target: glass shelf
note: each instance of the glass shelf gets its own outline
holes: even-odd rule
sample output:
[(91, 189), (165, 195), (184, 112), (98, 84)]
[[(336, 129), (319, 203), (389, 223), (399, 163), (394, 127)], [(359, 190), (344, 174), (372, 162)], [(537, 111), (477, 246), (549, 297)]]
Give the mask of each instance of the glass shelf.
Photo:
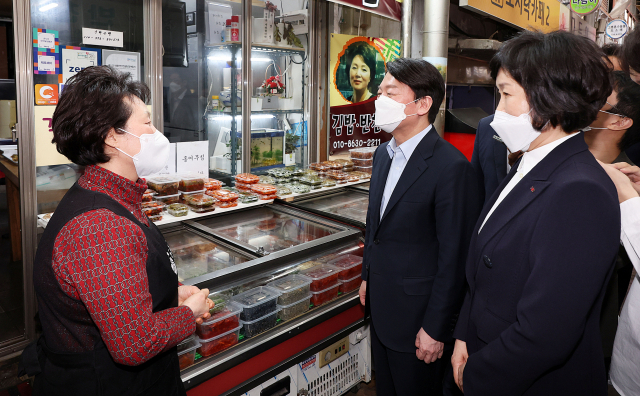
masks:
[[(252, 44), (252, 51), (260, 52), (264, 53), (268, 53), (280, 56), (285, 55), (299, 55), (303, 56), (305, 53), (305, 48), (284, 47), (280, 46), (264, 44)], [(226, 50), (237, 51), (241, 49), (242, 43), (240, 42), (228, 42), (230, 43), (216, 44), (205, 47), (211, 51)]]

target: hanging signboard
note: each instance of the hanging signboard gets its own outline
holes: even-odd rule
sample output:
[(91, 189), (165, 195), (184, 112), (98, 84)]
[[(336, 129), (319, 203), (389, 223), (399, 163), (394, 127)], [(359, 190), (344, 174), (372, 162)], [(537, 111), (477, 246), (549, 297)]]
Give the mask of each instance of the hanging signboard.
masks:
[(336, 3), (356, 8), (387, 17), (395, 20), (400, 21), (402, 17), (402, 3), (397, 0), (328, 0)]
[(479, 14), (487, 16), (513, 26), (529, 30), (538, 30), (544, 32), (548, 32), (558, 30), (560, 17), (560, 2), (552, 0), (460, 0), (460, 6), (466, 8), (471, 9)]
[(401, 41), (391, 39), (332, 34), (330, 44), (330, 67), (331, 77), (330, 92), (329, 147), (330, 155), (347, 153), (349, 149), (363, 147), (373, 147), (391, 139), (392, 135), (384, 132), (374, 126), (375, 103), (378, 87), (384, 77), (386, 63), (400, 57)]
[(587, 15), (592, 13), (598, 8), (599, 4), (599, 0), (571, 0), (570, 4), (571, 10), (579, 15)]
[(583, 36), (595, 42), (597, 33), (596, 28), (592, 26), (586, 21), (577, 14), (571, 11), (571, 31), (573, 34)]
[(618, 19), (608, 23), (605, 31), (607, 35), (612, 39), (616, 40), (621, 38), (625, 36), (629, 29), (627, 24), (623, 19)]

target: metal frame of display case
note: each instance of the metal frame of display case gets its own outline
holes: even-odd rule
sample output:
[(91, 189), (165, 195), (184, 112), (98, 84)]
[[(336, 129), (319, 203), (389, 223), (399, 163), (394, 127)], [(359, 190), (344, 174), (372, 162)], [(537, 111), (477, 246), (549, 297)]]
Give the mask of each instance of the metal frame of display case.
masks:
[[(203, 220), (220, 219), (226, 216), (265, 207), (325, 227), (339, 231), (333, 234), (265, 255), (259, 252), (252, 246), (224, 236), (201, 224), (190, 220), (160, 227), (164, 235), (178, 231), (187, 231), (219, 244), (237, 253), (254, 258), (246, 262), (201, 276), (185, 280), (183, 284), (194, 285), (216, 292), (259, 279), (270, 278), (275, 279), (293, 272), (299, 263), (330, 252), (362, 242), (361, 231), (303, 211), (277, 204), (266, 204), (217, 216), (201, 218)], [(206, 358), (201, 362), (182, 371), (182, 377), (186, 387), (190, 389), (254, 357), (343, 313), (359, 305), (358, 291), (353, 291), (298, 317), (283, 323), (261, 334), (257, 335), (211, 357)], [(325, 343), (325, 338), (312, 344), (276, 365), (269, 368), (269, 372), (303, 353), (310, 353), (312, 346), (320, 342)], [(361, 326), (364, 320), (360, 319), (348, 326)], [(252, 383), (257, 379), (252, 377), (243, 382)]]
[(319, 192), (316, 194), (309, 194), (287, 202), (285, 204), (299, 210), (306, 211), (322, 217), (330, 219), (352, 227), (355, 227), (363, 231), (366, 229), (366, 224), (358, 221), (351, 218), (313, 208), (311, 208), (300, 205), (300, 203), (311, 200), (338, 195), (347, 192), (354, 192), (368, 197), (368, 190), (360, 189), (356, 187), (346, 187), (343, 189), (332, 190)]

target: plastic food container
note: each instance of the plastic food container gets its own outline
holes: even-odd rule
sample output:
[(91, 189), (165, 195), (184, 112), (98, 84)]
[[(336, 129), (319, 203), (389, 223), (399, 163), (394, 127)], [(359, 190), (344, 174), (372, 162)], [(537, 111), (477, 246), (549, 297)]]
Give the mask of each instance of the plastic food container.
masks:
[(351, 168), (355, 165), (354, 164), (352, 160), (342, 159), (337, 159), (334, 161), (343, 165), (343, 169), (346, 168)]
[(279, 312), (276, 308), (274, 311), (256, 319), (251, 321), (240, 321), (243, 327), (243, 333), (245, 338), (249, 338), (275, 327)]
[(275, 194), (277, 190), (275, 186), (267, 184), (263, 184), (257, 183), (259, 184), (254, 184), (251, 186), (251, 190), (256, 193), (258, 194), (267, 195), (271, 195)]
[(352, 182), (356, 182), (360, 181), (360, 178), (358, 176), (352, 175), (347, 176), (347, 177), (346, 181), (350, 183)]
[(207, 195), (211, 196), (216, 199), (220, 202), (231, 202), (236, 200), (239, 198), (239, 194), (224, 189), (218, 189), (220, 190), (209, 191), (208, 190)]
[(222, 182), (218, 180), (209, 178), (204, 181), (204, 189), (211, 191), (219, 189), (222, 187)]
[(306, 185), (313, 186), (321, 186), (322, 184), (322, 180), (321, 178), (317, 176), (307, 175), (308, 176), (304, 176), (300, 177), (299, 182)]
[(299, 301), (306, 296), (309, 296), (311, 279), (303, 275), (293, 274), (271, 282), (266, 285), (281, 293), (276, 304), (283, 306), (287, 306)]
[(163, 216), (164, 215), (161, 214), (157, 215), (147, 216), (149, 220), (150, 220), (155, 223), (155, 222), (159, 222), (159, 221), (163, 220)]
[(205, 210), (205, 209), (209, 208), (209, 209), (213, 208), (216, 201), (216, 199), (208, 195), (201, 193), (196, 194), (186, 194), (182, 196), (185, 203), (190, 206), (190, 208), (196, 212)]
[(354, 166), (359, 167), (368, 167), (372, 166), (373, 162), (373, 160), (372, 158), (364, 159), (357, 158), (353, 158), (352, 160), (354, 164)]
[(323, 161), (322, 164), (330, 167), (330, 169), (335, 170), (342, 170), (344, 166), (342, 163), (335, 161)]
[(209, 339), (203, 340), (197, 340), (201, 344), (197, 350), (199, 354), (203, 357), (207, 357), (227, 349), (234, 345), (238, 343), (239, 332), (242, 326), (239, 327), (217, 336)]
[(204, 194), (207, 190), (205, 189), (200, 189), (202, 190), (190, 191), (192, 192), (179, 191), (180, 199), (184, 201), (187, 196), (192, 195)]
[(142, 198), (142, 202), (149, 202), (153, 200), (154, 195), (156, 195), (156, 192), (152, 190), (148, 189), (147, 189), (143, 195)]
[(190, 192), (199, 191), (204, 189), (204, 179), (201, 177), (190, 177), (186, 176), (182, 177), (179, 183), (179, 190), (183, 192)]
[(373, 155), (376, 149), (375, 147), (365, 147), (363, 148), (349, 149), (351, 159), (369, 159), (373, 158)]
[(278, 305), (278, 318), (283, 321), (289, 320), (302, 314), (308, 311), (310, 306), (311, 294), (309, 294), (300, 300), (284, 306)]
[(345, 172), (341, 171), (331, 170), (326, 173), (327, 177), (331, 178), (335, 180), (345, 180), (348, 176)]
[(357, 176), (361, 179), (359, 180), (366, 180), (371, 178), (371, 174), (369, 173), (362, 172), (358, 171), (355, 171), (350, 174), (353, 176)]
[(149, 202), (148, 205), (142, 208), (142, 212), (149, 217), (162, 214), (166, 206), (164, 204), (157, 202)]
[(370, 175), (372, 174), (372, 166), (366, 167), (364, 167), (354, 166), (354, 171), (366, 173)]
[(320, 172), (325, 172), (331, 169), (329, 166), (325, 165), (322, 163), (310, 163), (309, 165), (309, 169)]
[(275, 193), (271, 194), (264, 195), (262, 194), (257, 194), (260, 200), (272, 200), (277, 199), (277, 194)]
[(277, 300), (280, 295), (278, 291), (264, 286), (260, 286), (232, 297), (232, 301), (238, 304), (243, 310), (239, 318), (244, 321), (252, 321), (275, 311), (276, 310)]
[(214, 307), (209, 310), (209, 312), (212, 316), (226, 309), (227, 304), (229, 304), (230, 297), (223, 293), (213, 293), (209, 294), (208, 298), (214, 302)]
[(235, 201), (228, 202), (222, 201), (216, 203), (216, 206), (223, 209), (226, 208), (236, 207), (239, 204)]
[(325, 178), (322, 183), (322, 187), (332, 187), (336, 186), (336, 181), (330, 178)]
[(242, 173), (235, 176), (235, 180), (237, 183), (250, 184), (255, 184), (259, 182), (259, 176), (248, 173)]
[(345, 280), (340, 280), (339, 292), (344, 293), (342, 294), (346, 293), (359, 289), (360, 286), (362, 282), (361, 276), (360, 274), (351, 279)]
[(300, 183), (292, 183), (287, 185), (287, 186), (292, 192), (293, 193), (299, 193), (297, 194), (303, 193), (307, 193), (311, 190), (309, 186), (304, 185)]
[(261, 175), (263, 176), (259, 176), (259, 183), (266, 184), (274, 184), (275, 182), (275, 178), (269, 175)]
[(345, 280), (353, 278), (353, 277), (361, 274), (362, 270), (362, 266), (363, 258), (359, 256), (348, 254), (342, 255), (328, 263), (340, 269), (338, 280)]
[(241, 192), (252, 192), (251, 186), (252, 186), (251, 184), (237, 183), (236, 182), (235, 187), (236, 189)]
[(174, 204), (179, 202), (180, 194), (178, 193), (176, 194), (169, 195), (163, 196), (157, 196), (155, 197), (157, 201), (165, 204), (166, 205)]
[(181, 371), (182, 370), (194, 364), (196, 349), (201, 346), (196, 337), (192, 335), (186, 339), (177, 346), (178, 352), (179, 367)]
[(335, 285), (323, 290), (315, 292), (311, 292), (311, 303), (315, 306), (319, 306), (336, 298), (337, 298), (340, 284)]
[(178, 203), (174, 203), (169, 205), (168, 205), (167, 209), (168, 213), (176, 217), (186, 216), (188, 214), (189, 208), (188, 206), (183, 204)]
[(292, 192), (288, 187), (284, 186), (278, 186), (277, 188), (276, 195), (280, 197), (283, 196), (291, 195), (292, 193)]
[(311, 278), (312, 282), (309, 289), (313, 292), (321, 291), (338, 284), (340, 269), (330, 264), (323, 264), (301, 271), (301, 274), (307, 277)]
[(240, 203), (246, 204), (256, 202), (259, 200), (259, 196), (257, 194), (249, 193), (242, 193), (244, 194), (240, 194), (240, 198), (239, 199)]
[(156, 177), (152, 177), (146, 180), (148, 187), (153, 190), (157, 191), (157, 197), (178, 194), (178, 188), (180, 179), (175, 177), (165, 176), (160, 176)]
[(236, 329), (240, 326), (239, 321), (239, 315), (242, 309), (234, 303), (230, 302), (220, 311), (214, 314), (206, 321), (201, 324), (196, 324), (196, 333), (201, 340), (206, 340), (220, 335)]

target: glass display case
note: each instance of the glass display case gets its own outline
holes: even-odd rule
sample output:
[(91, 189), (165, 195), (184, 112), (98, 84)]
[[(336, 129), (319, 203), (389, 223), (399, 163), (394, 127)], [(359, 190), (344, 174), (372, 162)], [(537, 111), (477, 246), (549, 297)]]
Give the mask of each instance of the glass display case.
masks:
[(288, 205), (339, 221), (356, 227), (362, 230), (366, 229), (366, 218), (369, 200), (368, 187), (370, 183), (366, 183), (366, 189), (362, 188), (360, 184), (340, 190), (330, 192), (308, 197), (302, 197), (287, 203)]
[[(196, 328), (196, 337), (184, 346), (185, 356), (182, 368), (182, 377), (188, 389), (248, 360), (262, 351), (272, 348), (350, 309), (356, 309), (361, 319), (362, 315), (357, 294), (363, 249), (362, 232), (302, 211), (277, 204), (269, 204), (241, 211), (224, 213), (195, 221), (187, 220), (180, 223), (160, 227), (172, 251), (181, 281), (185, 284), (208, 288), (216, 305), (212, 310), (212, 317)], [(334, 274), (314, 278), (313, 273), (326, 267), (334, 269)]]
[[(165, 56), (164, 71), (164, 131), (171, 142), (207, 141), (209, 149), (209, 176), (225, 180), (239, 173), (248, 172), (262, 174), (270, 169), (292, 165), (303, 166), (307, 164), (307, 126), (309, 114), (308, 71), (308, 23), (306, 3), (298, 0), (272, 3), (255, 0), (204, 0), (187, 2), (185, 8), (187, 45), (186, 56), (183, 63), (173, 61)], [(243, 37), (248, 30), (244, 23), (251, 24), (252, 37)], [(243, 157), (250, 163), (243, 166)]]

